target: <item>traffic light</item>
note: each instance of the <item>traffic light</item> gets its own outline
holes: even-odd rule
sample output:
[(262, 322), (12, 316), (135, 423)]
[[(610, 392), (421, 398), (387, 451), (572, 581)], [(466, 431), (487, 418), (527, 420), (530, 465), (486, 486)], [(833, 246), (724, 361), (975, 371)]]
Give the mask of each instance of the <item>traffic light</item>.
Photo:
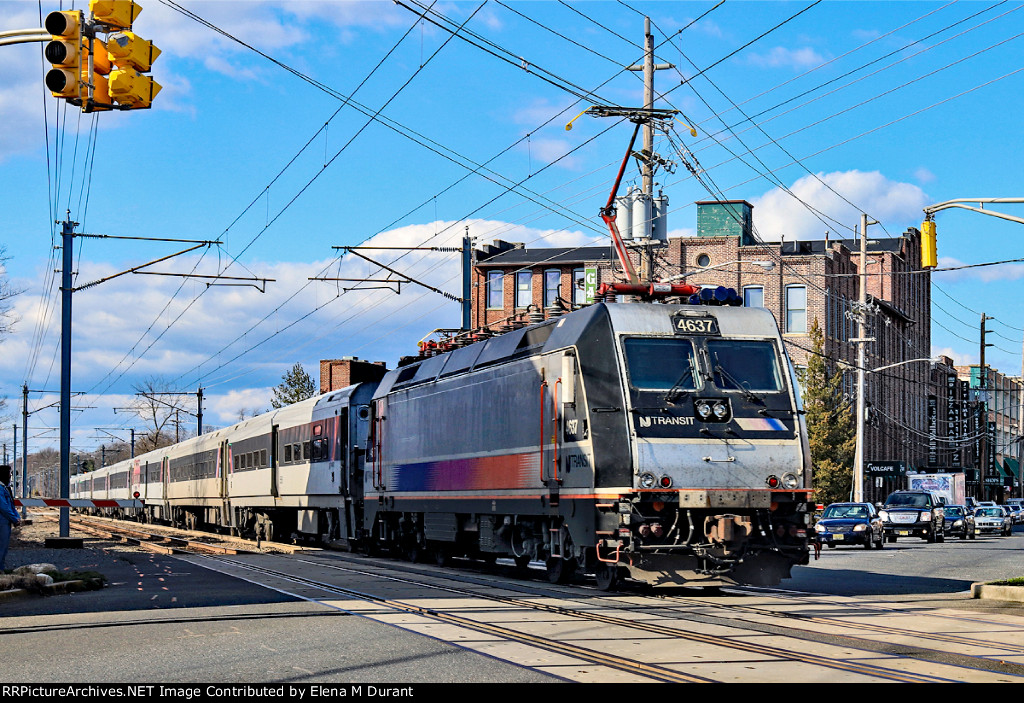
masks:
[(109, 84), (110, 97), (119, 104), (132, 108), (147, 108), (151, 106), (153, 99), (162, 87), (150, 77), (132, 69), (116, 69), (111, 73)]
[(162, 87), (145, 73), (151, 70), (152, 65), (161, 52), (152, 42), (137, 36), (130, 29), (142, 8), (131, 0), (90, 0), (90, 11), (94, 22), (120, 30), (109, 34), (105, 45), (110, 60), (117, 68), (111, 72), (109, 83), (110, 98), (123, 108), (148, 108)]
[(133, 23), (143, 8), (131, 0), (90, 0), (89, 6), (91, 18), (94, 22), (118, 29), (130, 29)]
[(150, 41), (142, 39), (129, 31), (119, 31), (109, 35), (106, 46), (111, 61), (120, 68), (132, 68), (139, 72), (147, 72), (151, 70), (152, 64), (162, 52)]
[(81, 76), (83, 68), (87, 68), (86, 54), (83, 50), (82, 35), (82, 11), (56, 11), (48, 14), (43, 25), (51, 37), (51, 41), (44, 47), (44, 57), (53, 65), (44, 78), (44, 83), (54, 97), (73, 98), (81, 98)]
[(935, 268), (937, 265), (937, 239), (935, 222), (931, 220), (922, 221), (921, 232), (921, 268)]
[[(52, 66), (45, 76), (45, 83), (55, 97), (61, 97), (82, 107), (83, 111), (108, 110), (117, 107), (124, 109), (148, 108), (162, 87), (146, 74), (161, 52), (153, 44), (129, 31), (142, 8), (131, 0), (89, 0), (89, 18), (84, 18), (82, 11), (51, 12), (46, 18), (45, 27), (52, 39), (45, 48), (45, 56)], [(106, 41), (96, 36), (107, 32)]]

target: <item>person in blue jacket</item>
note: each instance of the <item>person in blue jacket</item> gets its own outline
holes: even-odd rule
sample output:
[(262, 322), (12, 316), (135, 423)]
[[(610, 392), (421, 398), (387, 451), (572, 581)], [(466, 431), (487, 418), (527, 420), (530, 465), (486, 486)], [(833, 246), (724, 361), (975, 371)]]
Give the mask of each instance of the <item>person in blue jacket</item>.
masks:
[(0, 572), (6, 568), (5, 563), (12, 528), (20, 525), (21, 519), (17, 512), (9, 486), (11, 478), (11, 467), (3, 464), (0, 468)]

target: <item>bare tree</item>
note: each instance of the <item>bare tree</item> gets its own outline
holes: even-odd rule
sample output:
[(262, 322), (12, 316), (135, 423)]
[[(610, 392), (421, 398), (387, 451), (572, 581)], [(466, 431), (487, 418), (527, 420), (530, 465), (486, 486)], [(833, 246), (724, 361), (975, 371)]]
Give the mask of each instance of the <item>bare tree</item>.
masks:
[(194, 434), (189, 428), (193, 424), (187, 420), (194, 415), (194, 401), (189, 393), (180, 393), (170, 390), (170, 385), (167, 380), (159, 376), (152, 376), (134, 386), (137, 396), (128, 409), (140, 418), (146, 426), (142, 433), (136, 437), (136, 454), (141, 453), (173, 444)]
[(266, 411), (255, 408), (241, 407), (237, 412), (237, 422), (241, 422), (247, 419), (255, 417), (264, 413)]

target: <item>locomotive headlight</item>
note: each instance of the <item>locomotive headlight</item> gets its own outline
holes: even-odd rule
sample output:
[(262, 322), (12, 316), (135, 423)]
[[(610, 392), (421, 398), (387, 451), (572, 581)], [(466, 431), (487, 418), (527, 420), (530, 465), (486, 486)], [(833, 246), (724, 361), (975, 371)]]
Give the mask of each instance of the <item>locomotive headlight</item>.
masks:
[(728, 409), (727, 405), (723, 402), (716, 402), (713, 407), (713, 412), (715, 417), (719, 420), (725, 420), (728, 415)]
[(710, 404), (706, 401), (701, 401), (697, 402), (696, 407), (698, 413), (702, 420), (708, 420), (712, 416), (713, 412)]
[(791, 473), (783, 474), (782, 481), (782, 486), (786, 489), (792, 490), (798, 487), (799, 483), (798, 479), (795, 475)]
[(639, 479), (639, 483), (641, 488), (649, 489), (654, 488), (657, 482), (657, 478), (653, 474), (645, 472), (640, 475)]

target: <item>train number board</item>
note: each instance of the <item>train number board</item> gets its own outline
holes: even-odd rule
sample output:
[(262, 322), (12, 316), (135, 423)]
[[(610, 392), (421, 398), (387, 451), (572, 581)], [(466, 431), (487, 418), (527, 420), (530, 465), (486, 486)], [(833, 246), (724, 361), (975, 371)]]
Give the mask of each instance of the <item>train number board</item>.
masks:
[(674, 332), (677, 334), (700, 335), (716, 335), (720, 334), (717, 318), (709, 316), (694, 316), (674, 315), (672, 319)]

